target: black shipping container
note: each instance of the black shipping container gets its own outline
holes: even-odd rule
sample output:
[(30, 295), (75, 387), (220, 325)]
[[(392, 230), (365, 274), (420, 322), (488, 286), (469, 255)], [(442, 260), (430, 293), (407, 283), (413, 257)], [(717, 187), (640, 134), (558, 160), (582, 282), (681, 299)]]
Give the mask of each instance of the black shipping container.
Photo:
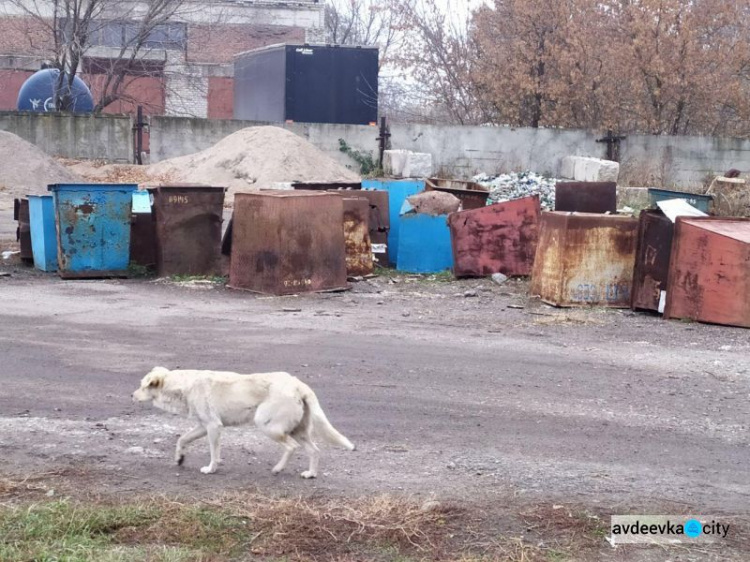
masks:
[(252, 121), (359, 124), (369, 124), (377, 121), (378, 105), (378, 49), (373, 47), (328, 46), (319, 45), (275, 45), (238, 54), (234, 63), (234, 118)]

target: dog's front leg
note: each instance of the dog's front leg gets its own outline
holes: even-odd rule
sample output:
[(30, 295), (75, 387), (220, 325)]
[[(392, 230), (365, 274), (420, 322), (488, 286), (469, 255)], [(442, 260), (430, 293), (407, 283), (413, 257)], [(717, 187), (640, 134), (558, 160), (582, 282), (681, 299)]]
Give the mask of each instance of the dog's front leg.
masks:
[(176, 445), (175, 460), (178, 465), (182, 465), (184, 460), (184, 448), (189, 444), (196, 440), (206, 436), (207, 432), (206, 428), (202, 425), (199, 425), (186, 433), (179, 438)]
[(209, 465), (201, 468), (201, 472), (204, 474), (214, 473), (217, 469), (220, 460), (219, 456), (220, 450), (219, 444), (220, 440), (221, 427), (222, 427), (221, 423), (213, 422), (207, 424), (206, 429), (209, 443), (210, 455), (211, 459)]

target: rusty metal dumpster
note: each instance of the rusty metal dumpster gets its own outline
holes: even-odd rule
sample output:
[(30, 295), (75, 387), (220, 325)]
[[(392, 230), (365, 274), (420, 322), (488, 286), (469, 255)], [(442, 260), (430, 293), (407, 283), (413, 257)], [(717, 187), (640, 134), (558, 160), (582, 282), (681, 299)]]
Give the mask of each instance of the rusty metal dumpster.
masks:
[(156, 253), (157, 271), (160, 276), (177, 275), (220, 275), (221, 236), (223, 205), (226, 188), (222, 187), (169, 185), (148, 190), (153, 196), (153, 208), (156, 233)]
[(540, 296), (544, 302), (557, 306), (597, 305), (624, 308), (630, 306), (638, 221), (634, 217), (627, 216), (555, 212), (543, 212), (541, 217), (539, 241), (532, 273), (531, 294)]
[(664, 316), (668, 318), (685, 318), (704, 322), (750, 328), (750, 219), (708, 218), (696, 218), (678, 217), (676, 223), (670, 264)]
[(369, 231), (369, 225), (370, 205), (368, 199), (363, 197), (345, 195), (343, 199), (343, 224), (345, 240), (347, 274), (351, 276), (362, 276), (371, 274), (374, 269), (372, 247)]
[(20, 257), (23, 262), (28, 263), (33, 263), (33, 253), (31, 237), (30, 217), (29, 208), (29, 201), (26, 197), (21, 199), (14, 199), (14, 220), (18, 222), (16, 234), (16, 239), (19, 243), (20, 247)]
[(489, 195), (489, 190), (485, 187), (475, 182), (468, 181), (437, 178), (431, 178), (425, 181), (425, 191), (440, 191), (449, 193), (458, 198), (461, 202), (463, 210), (477, 209), (485, 206)]
[(466, 211), (450, 214), (448, 218), (454, 262), (454, 276), (459, 277), (484, 276), (500, 272), (510, 276), (530, 275), (537, 246), (540, 215), (541, 211), (539, 197), (533, 196)]
[(47, 187), (53, 193), (57, 231), (58, 259), (58, 274), (64, 278), (127, 277), (130, 253), (130, 229), (132, 193), (138, 189), (136, 184), (55, 184)]
[(617, 208), (616, 182), (558, 182), (555, 187), (555, 210), (566, 212), (601, 213), (615, 213)]
[(346, 258), (343, 225), (343, 199), (339, 194), (305, 191), (265, 191), (254, 193), (238, 193), (235, 198), (234, 207), (229, 287), (277, 295), (347, 288)]
[(633, 282), (631, 308), (635, 310), (648, 310), (661, 312), (660, 305), (663, 301), (662, 295), (667, 289), (669, 266), (674, 228), (673, 222), (660, 211), (644, 210), (640, 214)]

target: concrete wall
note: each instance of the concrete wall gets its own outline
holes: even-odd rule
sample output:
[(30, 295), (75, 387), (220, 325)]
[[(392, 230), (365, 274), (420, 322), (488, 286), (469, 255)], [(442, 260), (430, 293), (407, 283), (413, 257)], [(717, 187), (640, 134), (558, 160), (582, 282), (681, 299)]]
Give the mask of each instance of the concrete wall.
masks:
[(99, 159), (115, 162), (133, 162), (132, 131), (132, 123), (130, 117), (114, 116), (104, 116), (98, 117), (79, 115), (43, 113), (0, 112), (0, 130), (11, 132), (36, 145), (50, 155), (76, 159)]
[[(392, 147), (432, 153), (436, 171), (442, 169), (447, 173), (465, 177), (481, 172), (489, 173), (530, 169), (541, 172), (558, 173), (561, 157), (570, 154), (589, 155), (593, 150), (599, 154), (604, 150), (603, 145), (595, 142), (595, 134), (584, 131), (555, 131), (551, 130), (421, 125), (392, 125)], [(228, 135), (242, 128), (260, 124), (246, 121), (186, 119), (169, 117), (154, 117), (151, 121), (151, 161), (156, 162), (206, 149)], [(355, 163), (340, 151), (339, 139), (344, 139), (349, 146), (361, 152), (369, 152), (376, 158), (378, 128), (371, 126), (291, 123), (275, 125), (284, 127), (305, 138), (336, 159), (350, 165)]]
[[(562, 158), (567, 155), (588, 156), (605, 159), (606, 145), (595, 141), (602, 135), (590, 131), (496, 127), (476, 127), (400, 124), (391, 126), (391, 147), (432, 153), (436, 173), (466, 178), (480, 172), (491, 173), (528, 170), (555, 175), (559, 175)], [(699, 188), (708, 176), (722, 173), (733, 167), (750, 172), (750, 140), (721, 138), (632, 135), (622, 141), (620, 184), (634, 186), (654, 186)], [(207, 120), (158, 117), (152, 119), (151, 156), (152, 162), (203, 150), (240, 128), (258, 124), (253, 122), (230, 120)], [(352, 149), (377, 155), (377, 127), (348, 125), (294, 124), (281, 125), (305, 138), (331, 156), (353, 167), (355, 163), (339, 151), (339, 139), (344, 139)]]

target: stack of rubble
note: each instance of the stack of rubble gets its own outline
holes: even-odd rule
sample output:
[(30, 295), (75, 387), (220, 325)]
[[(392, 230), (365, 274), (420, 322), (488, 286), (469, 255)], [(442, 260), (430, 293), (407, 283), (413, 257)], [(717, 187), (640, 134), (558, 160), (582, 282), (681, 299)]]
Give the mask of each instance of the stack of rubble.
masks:
[(555, 185), (558, 180), (554, 178), (550, 178), (530, 171), (493, 175), (479, 174), (472, 180), (488, 188), (490, 192), (488, 204), (513, 200), (531, 196), (538, 195), (542, 209), (554, 209), (555, 201)]

